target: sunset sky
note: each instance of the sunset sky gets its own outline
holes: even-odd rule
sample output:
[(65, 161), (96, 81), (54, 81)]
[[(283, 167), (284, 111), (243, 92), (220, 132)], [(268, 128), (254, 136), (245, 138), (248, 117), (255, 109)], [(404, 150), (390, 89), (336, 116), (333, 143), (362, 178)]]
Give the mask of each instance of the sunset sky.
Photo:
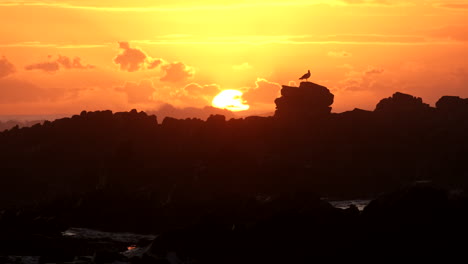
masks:
[(396, 91), (412, 94), (432, 105), (443, 95), (468, 96), (468, 0), (448, 1), (422, 0), (250, 0), (246, 1), (184, 0), (160, 1), (141, 0), (125, 1), (120, 0), (100, 1), (82, 0), (0, 1), (0, 115), (21, 115), (74, 114), (84, 110), (102, 110), (127, 111), (133, 108), (140, 110), (154, 110), (166, 103), (179, 107), (203, 107), (211, 104), (214, 97), (223, 90), (238, 90), (244, 93), (243, 98), (250, 107), (246, 115), (274, 112), (274, 99), (279, 96), (280, 85), (299, 84), (298, 78), (310, 69), (312, 76), (310, 81), (326, 86), (335, 94), (334, 112), (341, 112), (358, 108), (373, 110), (380, 99), (391, 96)]

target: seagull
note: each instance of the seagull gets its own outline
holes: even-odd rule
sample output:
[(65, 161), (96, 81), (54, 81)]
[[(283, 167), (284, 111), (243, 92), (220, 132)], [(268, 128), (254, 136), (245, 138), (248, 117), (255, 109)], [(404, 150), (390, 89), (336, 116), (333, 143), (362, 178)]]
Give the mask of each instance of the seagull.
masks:
[(305, 74), (300, 78), (298, 79), (301, 80), (305, 79), (307, 82), (309, 77), (310, 79), (311, 74), (309, 69), (308, 71), (309, 72)]

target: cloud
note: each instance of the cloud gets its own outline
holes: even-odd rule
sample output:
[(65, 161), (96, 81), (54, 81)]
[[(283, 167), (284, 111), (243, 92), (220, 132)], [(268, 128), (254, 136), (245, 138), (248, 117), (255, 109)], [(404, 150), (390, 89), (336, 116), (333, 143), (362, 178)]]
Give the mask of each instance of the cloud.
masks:
[(143, 80), (139, 83), (131, 82), (124, 83), (126, 84), (122, 87), (116, 87), (116, 91), (122, 92), (126, 94), (128, 99), (128, 103), (132, 104), (147, 103), (154, 102), (153, 97), (156, 90), (151, 80)]
[(119, 42), (119, 46), (122, 50), (120, 54), (117, 55), (114, 59), (114, 63), (118, 64), (121, 70), (131, 72), (133, 72), (144, 69), (154, 69), (166, 62), (162, 59), (149, 57), (142, 49), (136, 48), (131, 48), (129, 42)]
[(385, 70), (381, 68), (379, 68), (369, 67), (368, 69), (364, 71), (364, 74), (367, 76), (375, 74), (380, 74), (384, 72)]
[(135, 48), (131, 48), (128, 42), (119, 42), (119, 46), (122, 50), (120, 54), (119, 54), (114, 58), (114, 62), (120, 66), (120, 70), (131, 72), (137, 71), (143, 68), (146, 60), (147, 56), (141, 49)]
[(203, 107), (208, 105), (210, 106), (213, 99), (221, 90), (219, 85), (215, 84), (203, 85), (196, 83), (191, 83), (178, 90), (171, 95), (176, 102), (181, 105), (190, 106)]
[[(52, 61), (36, 63), (25, 66), (25, 70), (31, 71), (32, 70), (41, 70), (48, 73), (54, 73), (58, 71), (62, 68), (69, 70), (72, 69), (93, 69), (96, 67), (92, 65), (83, 65), (80, 58), (76, 57), (72, 59), (68, 57), (59, 55), (57, 59)], [(50, 55), (49, 58), (51, 57)]]
[(187, 85), (182, 89), (187, 93), (185, 94), (187, 94), (191, 96), (207, 96), (212, 97), (216, 95), (221, 91), (219, 85), (215, 84), (205, 85), (201, 85), (197, 83), (191, 83)]
[(57, 60), (57, 61), (60, 65), (66, 69), (92, 69), (96, 67), (92, 65), (84, 65), (81, 63), (81, 59), (78, 57), (71, 59), (68, 57), (59, 55), (59, 57)]
[(234, 65), (231, 67), (235, 70), (239, 71), (248, 70), (254, 68), (247, 62), (245, 62), (239, 65)]
[(214, 97), (221, 92), (220, 86), (216, 84), (210, 84), (204, 85), (197, 83), (191, 83), (181, 86), (173, 85), (175, 84), (164, 85), (164, 83), (155, 83), (151, 80), (143, 80), (139, 82), (127, 82), (123, 85), (114, 88), (115, 91), (121, 94), (124, 94), (129, 104), (139, 104), (148, 107), (161, 104), (161, 102), (169, 103), (181, 107), (200, 107), (211, 106), (211, 103)]
[(151, 70), (160, 67), (164, 75), (164, 76), (159, 79), (164, 82), (182, 82), (188, 80), (195, 74), (195, 70), (191, 67), (181, 62), (168, 62), (160, 58), (153, 58), (145, 53), (144, 51), (138, 48), (131, 48), (129, 42), (119, 42), (119, 46), (122, 51), (114, 59), (114, 63), (118, 64), (121, 70), (131, 72), (146, 69)]
[(270, 82), (265, 79), (257, 78), (255, 83), (255, 87), (250, 88), (244, 93), (242, 97), (246, 100), (249, 105), (254, 106), (257, 104), (273, 104), (275, 99), (280, 96), (281, 85), (277, 84), (279, 83)]
[(194, 68), (188, 66), (181, 62), (174, 62), (172, 63), (164, 63), (161, 67), (165, 74), (160, 80), (164, 82), (180, 82), (185, 81), (194, 76), (195, 72)]
[(161, 59), (159, 59), (147, 58), (147, 69), (154, 69), (161, 65), (164, 61)]
[(31, 83), (25, 81), (13, 79), (0, 79), (0, 104), (7, 104), (25, 102), (33, 102), (38, 100), (50, 98), (51, 94), (47, 91)]
[(0, 78), (2, 78), (12, 74), (16, 72), (16, 69), (14, 65), (5, 58), (7, 57), (2, 56), (0, 59)]
[(357, 91), (372, 90), (378, 80), (378, 77), (386, 71), (382, 68), (378, 68), (371, 66), (366, 69), (362, 71), (358, 71), (352, 70), (346, 74), (347, 78), (339, 83), (342, 89), (350, 91)]
[(60, 66), (58, 62), (56, 61), (52, 61), (54, 62), (45, 62), (32, 64), (25, 66), (25, 70), (31, 71), (32, 70), (41, 70), (48, 73), (53, 73), (57, 72), (60, 68)]
[(328, 51), (328, 56), (334, 58), (348, 58), (352, 56), (352, 54), (348, 52), (344, 51), (330, 51), (329, 53)]

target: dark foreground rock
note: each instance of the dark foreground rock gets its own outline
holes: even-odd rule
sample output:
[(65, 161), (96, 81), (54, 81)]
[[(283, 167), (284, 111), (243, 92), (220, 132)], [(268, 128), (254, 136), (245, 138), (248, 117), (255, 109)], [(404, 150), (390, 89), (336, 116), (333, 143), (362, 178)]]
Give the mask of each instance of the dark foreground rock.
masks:
[(437, 188), (421, 185), (417, 185), (410, 188), (405, 188), (399, 191), (384, 195), (373, 201), (363, 210), (361, 220), (366, 229), (367, 243), (369, 251), (379, 254), (410, 254), (414, 255), (421, 254), (428, 256), (434, 255), (461, 256), (468, 243), (462, 238), (468, 236), (468, 201), (466, 195), (458, 192), (450, 192)]
[[(468, 200), (463, 193), (448, 192), (444, 190), (425, 185), (416, 185), (398, 191), (382, 195), (373, 201), (360, 213), (354, 206), (347, 209), (338, 209), (310, 194), (292, 194), (279, 197), (257, 197), (249, 201), (223, 201), (224, 206), (207, 206), (196, 220), (192, 219), (179, 226), (167, 226), (151, 241), (145, 238), (139, 242), (126, 240), (108, 240), (99, 235), (87, 239), (58, 236), (46, 231), (37, 229), (32, 233), (5, 236), (5, 230), (0, 238), (5, 245), (0, 250), (0, 255), (32, 255), (41, 256), (41, 260), (54, 263), (70, 261), (79, 256), (92, 256), (94, 263), (111, 263), (118, 261), (125, 263), (310, 263), (322, 259), (337, 260), (345, 256), (349, 260), (372, 260), (375, 256), (402, 257), (407, 255), (424, 257), (443, 256), (463, 256), (467, 243), (463, 238), (468, 235)], [(161, 217), (175, 220), (180, 223), (186, 208), (179, 208), (170, 216), (158, 213)], [(154, 230), (158, 222), (149, 223), (143, 218), (152, 212), (140, 212), (138, 218), (147, 230)], [(128, 251), (129, 246), (137, 248)], [(149, 207), (143, 205), (142, 210)]]
[(110, 111), (83, 112), (78, 115), (24, 128), (17, 127), (0, 133), (0, 208), (21, 207), (69, 195), (80, 195), (100, 189), (111, 189), (117, 192), (139, 192), (151, 196), (159, 205), (174, 199), (199, 200), (216, 200), (218, 195), (238, 195), (244, 198), (260, 193), (275, 196), (287, 190), (306, 191), (332, 198), (372, 197), (376, 194), (393, 190), (420, 180), (432, 181), (445, 188), (468, 188), (466, 159), (468, 151), (467, 99), (451, 96), (442, 97), (435, 108), (428, 105), (420, 98), (400, 92), (380, 101), (374, 111), (356, 110), (343, 113), (331, 113), (334, 96), (328, 88), (311, 82), (302, 82), (299, 87), (283, 86), (281, 97), (276, 100), (277, 110), (274, 117), (250, 117), (228, 120), (222, 115), (213, 115), (205, 121), (198, 119), (180, 120), (168, 117), (159, 123), (156, 116), (136, 111), (114, 113)]
[(179, 259), (200, 261), (200, 263), (215, 263), (221, 260), (225, 263), (310, 263), (322, 258), (339, 259), (345, 256), (349, 260), (372, 260), (376, 256), (392, 258), (410, 256), (417, 256), (423, 259), (434, 257), (464, 257), (465, 248), (468, 244), (463, 238), (468, 235), (468, 199), (461, 193), (454, 194), (431, 186), (418, 185), (383, 195), (375, 200), (360, 214), (355, 208), (339, 210), (324, 205), (299, 207), (289, 205), (291, 210), (280, 211), (254, 223), (239, 225), (233, 225), (216, 221), (207, 221), (189, 228), (164, 234), (155, 240), (149, 250), (153, 256), (166, 256), (170, 253), (177, 255)]
[[(421, 98), (399, 93), (382, 100), (374, 111), (356, 110), (338, 114), (330, 112), (334, 97), (326, 87), (304, 81), (299, 87), (283, 86), (282, 96), (276, 100), (277, 111), (274, 117), (252, 117), (228, 120), (222, 115), (213, 115), (207, 120), (166, 118), (159, 124), (155, 116), (136, 111), (113, 113), (109, 111), (83, 112), (79, 115), (25, 128), (17, 127), (0, 133), (0, 207), (3, 211), (0, 218), (0, 254), (44, 254), (48, 262), (64, 262), (76, 254), (90, 254), (104, 263), (118, 257), (128, 245), (62, 238), (60, 233), (70, 227), (83, 227), (111, 231), (147, 233), (159, 235), (139, 256), (124, 258), (151, 263), (178, 259), (187, 263), (276, 263), (313, 262), (315, 257), (344, 256), (356, 257), (356, 252), (377, 253), (382, 256), (418, 253), (457, 255), (466, 245), (460, 238), (466, 237), (467, 203), (465, 196), (443, 191), (454, 189), (467, 190), (468, 124), (466, 117), (466, 99), (455, 97), (442, 97), (435, 108), (424, 103)], [(323, 202), (317, 197), (327, 197), (334, 200), (375, 197), (380, 193), (390, 193), (378, 198), (362, 214), (354, 208), (340, 211)], [(435, 187), (412, 185), (418, 182), (432, 182)]]

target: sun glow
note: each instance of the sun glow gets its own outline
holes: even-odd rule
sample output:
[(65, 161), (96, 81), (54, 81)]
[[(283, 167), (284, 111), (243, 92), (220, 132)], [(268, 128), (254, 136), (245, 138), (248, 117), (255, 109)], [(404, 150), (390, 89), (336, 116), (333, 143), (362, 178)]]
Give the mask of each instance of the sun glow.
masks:
[(241, 91), (237, 90), (223, 90), (216, 96), (214, 98), (212, 102), (212, 106), (217, 108), (226, 109), (232, 111), (244, 111), (249, 109), (250, 107), (242, 98), (243, 93)]

